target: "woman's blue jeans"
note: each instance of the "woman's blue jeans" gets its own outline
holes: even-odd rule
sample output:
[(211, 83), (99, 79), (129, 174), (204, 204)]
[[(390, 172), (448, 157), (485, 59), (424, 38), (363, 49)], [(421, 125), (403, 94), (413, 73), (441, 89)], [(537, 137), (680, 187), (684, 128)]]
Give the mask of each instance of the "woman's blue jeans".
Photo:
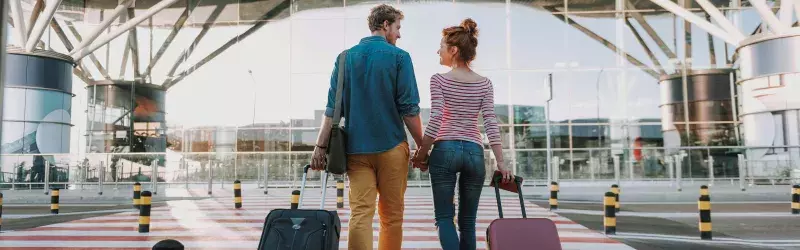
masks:
[[(438, 228), (439, 238), (443, 250), (476, 250), (476, 232), (475, 227), (478, 207), (485, 176), (484, 151), (482, 146), (474, 142), (454, 140), (436, 142), (434, 146), (428, 161), (433, 194), (436, 224)], [(459, 188), (458, 221), (458, 230), (460, 234), (460, 241), (454, 223), (455, 210), (454, 197), (454, 189), (457, 184)], [(460, 177), (457, 182), (457, 173), (460, 173)]]

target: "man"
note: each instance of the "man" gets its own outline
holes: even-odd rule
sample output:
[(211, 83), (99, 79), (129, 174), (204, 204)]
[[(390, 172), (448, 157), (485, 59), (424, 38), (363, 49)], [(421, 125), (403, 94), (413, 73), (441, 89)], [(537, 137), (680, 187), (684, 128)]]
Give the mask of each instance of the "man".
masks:
[[(348, 159), (347, 172), (350, 182), (350, 198), (351, 216), (349, 224), (348, 249), (355, 250), (373, 249), (373, 220), (376, 196), (380, 193), (378, 212), (380, 216), (379, 250), (392, 250), (401, 248), (403, 233), (404, 194), (406, 189), (410, 151), (403, 124), (407, 126), (416, 144), (420, 144), (423, 135), (422, 124), (419, 114), (419, 96), (411, 58), (408, 53), (396, 47), (396, 42), (400, 37), (401, 22), (403, 18), (402, 12), (387, 5), (381, 5), (372, 9), (367, 21), (372, 35), (361, 40), (359, 44), (348, 50), (345, 63), (346, 71), (342, 94), (342, 116), (345, 120)], [(332, 74), (325, 115), (314, 152), (312, 168), (319, 170), (325, 167), (325, 154), (331, 128), (339, 69), (336, 62)]]

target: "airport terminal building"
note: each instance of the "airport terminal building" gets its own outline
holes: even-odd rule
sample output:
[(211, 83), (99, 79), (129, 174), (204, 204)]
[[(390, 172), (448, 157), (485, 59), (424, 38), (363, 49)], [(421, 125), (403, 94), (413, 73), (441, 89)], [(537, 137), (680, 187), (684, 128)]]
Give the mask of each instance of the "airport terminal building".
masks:
[[(420, 94), (423, 119), (427, 123), (430, 106), (430, 76), (449, 70), (437, 63), (441, 30), (472, 17), (481, 31), (474, 70), (492, 80), (505, 157), (518, 174), (531, 181), (666, 180), (677, 175), (698, 180), (740, 178), (786, 182), (800, 177), (800, 35), (799, 14), (781, 9), (782, 1), (749, 0), (696, 1), (494, 0), (214, 0), (65, 0), (59, 1), (9, 0), (8, 20), (4, 26), (6, 60), (3, 69), (1, 188), (12, 188), (19, 183), (60, 182), (64, 183), (148, 181), (154, 179), (165, 182), (205, 182), (209, 180), (292, 181), (302, 173), (298, 169), (309, 162), (323, 112), (336, 55), (370, 35), (366, 19), (371, 7), (386, 2), (405, 12), (398, 46), (411, 54)], [(486, 140), (486, 168), (493, 167), (493, 159)]]

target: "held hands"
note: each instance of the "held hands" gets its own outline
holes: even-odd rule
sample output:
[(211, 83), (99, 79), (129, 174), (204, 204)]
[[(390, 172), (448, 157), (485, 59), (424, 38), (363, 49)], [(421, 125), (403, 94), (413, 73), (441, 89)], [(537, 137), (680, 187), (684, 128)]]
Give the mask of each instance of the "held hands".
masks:
[(428, 159), (428, 155), (427, 151), (420, 150), (418, 149), (411, 160), (411, 164), (412, 163), (414, 168), (419, 168), (422, 172), (427, 171), (428, 167), (427, 164)]

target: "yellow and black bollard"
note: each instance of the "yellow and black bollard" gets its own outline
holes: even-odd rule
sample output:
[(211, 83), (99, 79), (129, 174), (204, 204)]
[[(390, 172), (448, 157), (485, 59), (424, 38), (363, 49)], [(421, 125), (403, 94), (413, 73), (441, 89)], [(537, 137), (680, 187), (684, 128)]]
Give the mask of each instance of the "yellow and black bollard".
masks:
[(138, 182), (136, 182), (133, 187), (133, 204), (136, 209), (138, 209), (140, 208), (141, 198), (141, 184)]
[(619, 197), (620, 191), (619, 187), (617, 184), (613, 184), (611, 187), (611, 192), (614, 193), (615, 197), (615, 202), (614, 206), (615, 208), (615, 212), (618, 213), (620, 212), (620, 208), (621, 206), (619, 201)]
[(299, 203), (300, 190), (294, 190), (293, 192), (292, 190), (291, 203), (291, 209), (298, 209)]
[(605, 234), (613, 235), (616, 234), (616, 216), (615, 203), (616, 205), (615, 199), (616, 195), (612, 192), (606, 192), (604, 196), (603, 205), (604, 203), (604, 224)]
[[(793, 187), (792, 202), (791, 206), (792, 208), (792, 214), (800, 214), (800, 185), (794, 185)], [(1, 194), (0, 198), (2, 198)]]
[(344, 181), (343, 179), (339, 179), (338, 181), (337, 179), (337, 208), (344, 208)]
[(138, 229), (139, 233), (147, 233), (150, 231), (151, 213), (151, 205), (152, 193), (149, 191), (143, 191), (141, 194), (141, 199), (139, 217), (139, 227)]
[(701, 194), (698, 201), (699, 217), (699, 230), (701, 235), (701, 239), (706, 240), (711, 240), (712, 238), (711, 208), (710, 197), (708, 191), (708, 187), (704, 185), (701, 188)]
[(235, 180), (237, 181), (234, 181), (234, 199), (235, 207), (236, 209), (240, 209), (242, 206), (241, 182), (239, 180)]
[(549, 200), (550, 210), (557, 210), (558, 208), (558, 198), (559, 187), (557, 182), (551, 182), (550, 191), (550, 198)]
[(51, 214), (58, 214), (59, 212), (59, 189), (57, 188), (52, 188), (51, 193)]
[(3, 193), (0, 193), (0, 229), (2, 229), (2, 216), (3, 200)]

